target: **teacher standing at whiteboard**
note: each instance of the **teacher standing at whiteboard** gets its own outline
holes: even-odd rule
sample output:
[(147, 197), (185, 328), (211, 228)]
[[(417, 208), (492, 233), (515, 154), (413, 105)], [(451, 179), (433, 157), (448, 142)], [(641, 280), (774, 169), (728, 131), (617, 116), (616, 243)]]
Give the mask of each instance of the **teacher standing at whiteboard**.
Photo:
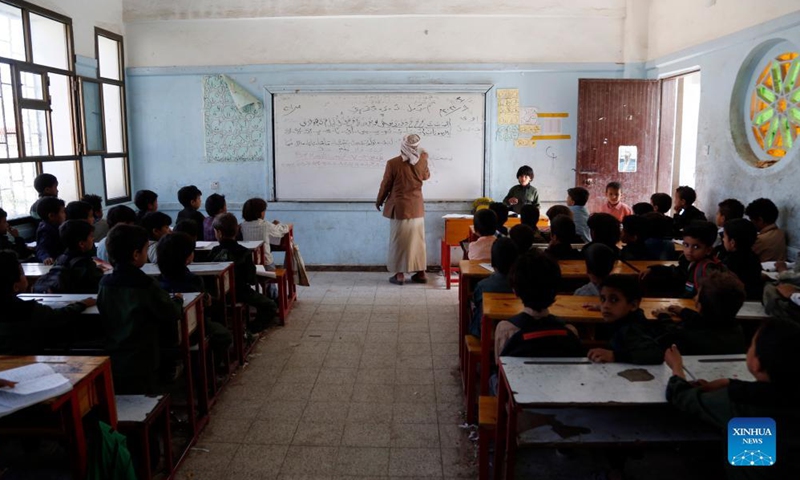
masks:
[(403, 285), (405, 281), (405, 272), (416, 272), (410, 279), (416, 283), (427, 283), (426, 271), (426, 251), (424, 221), (424, 203), (422, 193), (422, 183), (430, 178), (427, 153), (419, 147), (420, 139), (419, 135), (411, 134), (403, 137), (400, 155), (387, 161), (376, 203), (379, 212), (384, 205), (383, 216), (390, 219), (391, 225), (387, 267), (390, 272), (396, 272), (389, 280), (392, 284)]

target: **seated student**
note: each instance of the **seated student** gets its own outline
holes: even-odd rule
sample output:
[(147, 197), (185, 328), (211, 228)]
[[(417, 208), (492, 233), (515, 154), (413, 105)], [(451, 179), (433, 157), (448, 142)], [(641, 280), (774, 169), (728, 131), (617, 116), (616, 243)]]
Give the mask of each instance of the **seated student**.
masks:
[(58, 187), (59, 182), (54, 175), (47, 173), (43, 173), (34, 178), (34, 187), (38, 193), (39, 199), (30, 207), (30, 216), (36, 220), (41, 220), (38, 210), (39, 203), (42, 198), (51, 197), (57, 197), (59, 192)]
[(497, 227), (497, 218), (495, 213), (487, 208), (474, 213), (473, 221), (475, 232), (480, 237), (475, 241), (469, 243), (467, 251), (469, 260), (490, 260), (491, 256), (491, 249), (492, 245), (496, 239), (495, 234)]
[(184, 208), (178, 214), (177, 221), (187, 219), (195, 221), (198, 229), (196, 235), (198, 239), (204, 238), (203, 229), (205, 218), (199, 211), (202, 201), (202, 193), (194, 184), (180, 188), (178, 192), (178, 198), (179, 202)]
[(765, 312), (772, 317), (795, 322), (800, 318), (800, 287), (790, 283), (779, 283), (777, 284), (767, 284), (764, 290), (763, 302), (765, 307)]
[(38, 213), (41, 220), (36, 232), (36, 258), (46, 265), (52, 265), (56, 258), (63, 253), (64, 247), (60, 239), (58, 227), (65, 221), (66, 217), (64, 201), (54, 197), (42, 197), (38, 202)]
[(576, 228), (574, 220), (565, 215), (558, 215), (550, 221), (550, 242), (545, 252), (557, 260), (578, 260), (583, 258), (581, 252), (572, 248), (571, 241), (576, 237)]
[(526, 165), (519, 168), (517, 172), (517, 177), (519, 184), (512, 187), (504, 198), (502, 202), (515, 212), (520, 213), (523, 206), (528, 205), (532, 205), (538, 208), (539, 204), (538, 192), (536, 188), (531, 185), (534, 175), (533, 169)]
[(566, 216), (571, 219), (573, 218), (573, 214), (571, 209), (564, 205), (553, 205), (547, 210), (546, 215), (551, 223), (556, 217), (561, 215)]
[(509, 238), (515, 243), (518, 252), (524, 252), (529, 250), (532, 248), (535, 238), (535, 233), (528, 225), (518, 224), (511, 228), (509, 234)]
[(114, 267), (113, 272), (101, 280), (97, 303), (102, 319), (105, 348), (110, 353), (115, 394), (146, 394), (159, 392), (159, 372), (163, 367), (161, 350), (175, 346), (178, 338), (178, 323), (183, 311), (183, 298), (179, 292), (172, 297), (164, 290), (160, 288), (156, 280), (145, 274), (141, 269), (147, 261), (148, 234), (142, 227), (119, 224), (110, 230), (106, 240), (110, 261)]
[(695, 309), (673, 306), (655, 311), (661, 321), (676, 319), (680, 322), (672, 329), (668, 337), (670, 343), (676, 344), (686, 355), (709, 355), (740, 354), (746, 352), (746, 345), (743, 330), (736, 317), (745, 300), (745, 289), (741, 281), (731, 272), (715, 272), (701, 279), (695, 302)]
[(174, 228), (172, 228), (172, 233), (184, 233), (188, 235), (195, 243), (201, 239), (196, 238), (197, 230), (196, 223), (192, 220), (187, 220), (185, 219), (177, 222)]
[(646, 237), (645, 244), (648, 260), (672, 260), (677, 259), (674, 242), (672, 238), (673, 234), (673, 226), (672, 219), (659, 212), (652, 212), (644, 215), (643, 217), (646, 221)]
[(519, 256), (510, 271), (509, 278), (514, 292), (524, 305), (522, 313), (499, 323), (496, 328), (494, 338), (496, 362), (502, 356), (543, 357), (583, 357), (585, 350), (581, 344), (574, 327), (551, 315), (548, 309), (555, 301), (557, 287), (561, 280), (561, 273), (557, 262), (548, 256), (537, 250), (531, 250)]
[(753, 252), (752, 247), (756, 240), (757, 234), (756, 227), (748, 220), (741, 218), (727, 221), (723, 229), (723, 246), (727, 253), (722, 260), (722, 265), (732, 272), (743, 282), (748, 300), (760, 300), (762, 296), (764, 285), (762, 278), (762, 268), (758, 256)]
[(674, 213), (673, 218), (673, 238), (678, 239), (683, 238), (683, 229), (694, 221), (706, 221), (706, 215), (693, 205), (697, 197), (695, 190), (688, 186), (679, 186), (675, 192), (673, 209)]
[(673, 203), (670, 195), (666, 193), (653, 193), (650, 198), (650, 202), (653, 207), (653, 211), (666, 215), (671, 211)]
[(137, 216), (137, 225), (146, 213), (158, 211), (158, 195), (154, 192), (150, 190), (140, 190), (135, 193), (134, 202), (138, 210), (136, 214)]
[(33, 254), (33, 250), (28, 247), (24, 239), (19, 234), (17, 229), (9, 225), (6, 211), (0, 208), (0, 251), (10, 251), (16, 254), (19, 260), (26, 260)]
[(629, 215), (624, 218), (622, 222), (622, 228), (621, 241), (626, 244), (621, 250), (620, 255), (620, 259), (633, 261), (640, 260), (650, 260), (646, 242), (650, 233), (650, 224), (646, 218), (638, 215)]
[(80, 220), (88, 222), (92, 226), (94, 222), (94, 216), (92, 207), (88, 202), (78, 201), (68, 202), (65, 208), (66, 220)]
[[(492, 265), (494, 272), (488, 277), (478, 282), (475, 287), (472, 298), (473, 307), (472, 319), (469, 328), (469, 334), (481, 338), (481, 324), (483, 312), (483, 293), (513, 293), (508, 277), (509, 272), (519, 253), (517, 246), (513, 240), (507, 237), (497, 238), (492, 247)], [(517, 225), (512, 230), (518, 227), (529, 228), (523, 225)]]
[(275, 317), (277, 310), (277, 306), (275, 302), (267, 297), (254, 291), (251, 287), (256, 281), (256, 270), (251, 251), (237, 242), (235, 238), (238, 230), (238, 223), (235, 217), (228, 212), (215, 217), (214, 223), (215, 235), (220, 244), (211, 250), (210, 255), (212, 261), (229, 261), (234, 263), (235, 284), (237, 301), (255, 307), (257, 311), (255, 320), (249, 323), (248, 329), (254, 334), (264, 330)]
[[(205, 287), (203, 279), (189, 271), (188, 265), (192, 263), (194, 258), (195, 242), (187, 233), (180, 232), (167, 235), (158, 241), (158, 266), (161, 273), (158, 279), (160, 287), (170, 293), (190, 293), (194, 292), (205, 293)], [(215, 355), (218, 364), (225, 358), (227, 350), (233, 342), (232, 335), (224, 325), (213, 321), (207, 316), (204, 323), (206, 333), (210, 341), (210, 346)]]
[(508, 220), (509, 216), (509, 212), (508, 208), (503, 203), (497, 202), (491, 202), (488, 207), (491, 210), (496, 213), (497, 219), (497, 229), (496, 236), (508, 236), (508, 228), (504, 226)]
[(581, 243), (586, 243), (591, 241), (591, 237), (587, 222), (589, 216), (589, 212), (586, 206), (589, 198), (589, 191), (582, 187), (574, 187), (567, 190), (567, 205), (573, 213), (573, 219), (575, 223), (577, 235), (582, 239)]
[(33, 287), (33, 293), (76, 293), (97, 294), (100, 281), (104, 275), (103, 271), (95, 264), (91, 253), (94, 248), (93, 226), (84, 220), (67, 220), (60, 228), (60, 238), (66, 249), (64, 253), (58, 257), (53, 266), (48, 272), (37, 280)]
[(760, 262), (777, 261), (785, 261), (787, 257), (786, 236), (785, 232), (779, 229), (776, 224), (779, 214), (778, 208), (771, 200), (764, 198), (760, 198), (750, 203), (745, 209), (745, 213), (758, 230), (758, 236), (752, 250), (759, 256)]
[(610, 349), (598, 348), (590, 349), (587, 356), (592, 362), (601, 363), (611, 363), (615, 362), (641, 364), (660, 364), (663, 360), (663, 350), (657, 341), (658, 327), (646, 319), (644, 312), (639, 308), (642, 297), (642, 293), (637, 278), (623, 275), (610, 275), (601, 283), (600, 296), (600, 309), (604, 322), (614, 322), (614, 331), (610, 340)]
[(621, 186), (620, 182), (610, 182), (605, 189), (606, 200), (597, 212), (602, 213), (610, 214), (620, 222), (626, 216), (633, 214), (632, 210), (629, 205), (621, 202)]
[(591, 241), (583, 247), (585, 248), (594, 243), (600, 243), (610, 247), (618, 256), (620, 251), (617, 245), (621, 239), (620, 222), (613, 216), (606, 213), (593, 213), (588, 220), (588, 225), (590, 229)]
[(100, 241), (106, 236), (110, 227), (105, 219), (103, 219), (103, 212), (102, 199), (100, 196), (92, 194), (88, 194), (83, 196), (81, 200), (87, 203), (92, 207), (93, 215), (93, 224), (95, 228), (94, 236), (96, 241)]
[(34, 300), (22, 300), (17, 295), (28, 291), (28, 283), (21, 266), (15, 254), (8, 251), (0, 251), (0, 309), (3, 313), (0, 317), (0, 355), (32, 355), (44, 353), (44, 349), (63, 339), (72, 329), (71, 322), (79, 320), (78, 315), (88, 307), (95, 305), (95, 300), (90, 298), (56, 309), (40, 304)]
[(668, 292), (657, 296), (676, 296), (682, 298), (693, 298), (697, 292), (697, 285), (702, 278), (712, 272), (723, 268), (713, 254), (713, 243), (716, 236), (716, 226), (710, 222), (698, 221), (687, 226), (684, 230), (684, 250), (677, 266), (664, 266), (658, 265), (650, 267), (643, 275), (643, 279), (647, 279), (649, 286), (648, 290), (664, 291)]
[(164, 236), (171, 233), (171, 227), (172, 219), (166, 214), (162, 212), (152, 212), (144, 215), (141, 221), (141, 225), (147, 233), (150, 242), (147, 249), (149, 263), (157, 263), (157, 242)]
[[(796, 460), (800, 447), (800, 410), (796, 407), (800, 401), (800, 390), (797, 385), (796, 351), (800, 340), (800, 327), (797, 323), (771, 319), (763, 323), (754, 336), (747, 351), (746, 365), (756, 382), (734, 379), (705, 379), (690, 383), (686, 379), (684, 366), (680, 351), (675, 345), (665, 351), (664, 359), (674, 375), (669, 380), (666, 393), (667, 400), (679, 410), (715, 427), (720, 432), (730, 428), (728, 423), (735, 417), (753, 417), (774, 419), (777, 431), (776, 462), (767, 468), (734, 466), (728, 461), (724, 462), (728, 478), (769, 479), (779, 480), (800, 478), (800, 463)], [(758, 445), (752, 445), (750, 449), (758, 449)], [(742, 450), (746, 450), (748, 446), (744, 444)]]
[(644, 202), (640, 202), (632, 205), (632, 210), (634, 215), (642, 216), (646, 214), (654, 211), (653, 207), (650, 203)]
[(205, 218), (202, 225), (203, 231), (203, 236), (196, 239), (198, 240), (211, 241), (215, 241), (215, 238), (213, 226), (213, 220), (215, 216), (221, 213), (227, 213), (227, 206), (225, 197), (226, 196), (214, 193), (207, 197), (205, 203), (205, 208), (209, 216)]
[(617, 254), (606, 245), (597, 243), (590, 245), (583, 250), (589, 283), (577, 289), (574, 293), (575, 296), (598, 296), (600, 293), (600, 286), (605, 279), (611, 274), (617, 261)]
[[(108, 225), (109, 229), (119, 224), (135, 225), (137, 219), (136, 214), (130, 207), (123, 205), (118, 205), (109, 209), (108, 218)], [(97, 245), (97, 257), (104, 261), (109, 262), (107, 250), (106, 238), (102, 238)]]
[(742, 203), (735, 199), (726, 199), (719, 203), (715, 221), (718, 228), (718, 237), (714, 245), (717, 250), (717, 256), (721, 259), (725, 253), (723, 245), (722, 247), (723, 226), (728, 220), (740, 219), (744, 217), (744, 212), (745, 208)]
[(251, 198), (244, 203), (242, 213), (243, 221), (240, 227), (243, 241), (264, 241), (265, 264), (271, 271), (275, 268), (270, 246), (271, 242), (280, 241), (285, 235), (289, 233), (289, 226), (281, 223), (276, 220), (272, 222), (266, 222), (265, 217), (266, 211), (268, 206), (266, 201), (260, 198)]
[(524, 205), (520, 211), (520, 223), (528, 226), (533, 230), (535, 235), (534, 239), (534, 243), (548, 243), (548, 238), (544, 233), (540, 231), (537, 225), (540, 217), (540, 210), (538, 206), (530, 205)]

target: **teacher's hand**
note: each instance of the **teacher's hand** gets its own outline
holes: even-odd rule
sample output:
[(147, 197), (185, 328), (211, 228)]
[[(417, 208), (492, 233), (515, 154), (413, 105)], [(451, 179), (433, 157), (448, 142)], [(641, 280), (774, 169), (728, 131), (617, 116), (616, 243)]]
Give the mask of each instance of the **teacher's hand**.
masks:
[(377, 210), (380, 211), (381, 211), (382, 204), (380, 203), (376, 203), (375, 205)]

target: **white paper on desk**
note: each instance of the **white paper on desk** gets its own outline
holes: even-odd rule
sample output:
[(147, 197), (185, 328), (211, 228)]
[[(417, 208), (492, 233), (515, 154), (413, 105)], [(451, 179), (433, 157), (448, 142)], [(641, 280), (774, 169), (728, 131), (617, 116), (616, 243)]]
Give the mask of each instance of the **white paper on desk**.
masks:
[(495, 270), (494, 269), (490, 263), (480, 263), (479, 266), (480, 266), (486, 270), (487, 270), (490, 272), (494, 273)]
[(268, 271), (263, 269), (258, 269), (256, 270), (257, 276), (269, 278), (273, 279), (277, 278), (276, 272), (272, 271)]
[(0, 372), (2, 378), (18, 383), (14, 388), (0, 388), (0, 417), (4, 416), (21, 409), (60, 395), (72, 389), (72, 385), (66, 377), (56, 373), (48, 364), (34, 364)]
[[(761, 263), (762, 269), (763, 271), (768, 272), (776, 272), (777, 274), (776, 266), (776, 262), (772, 261), (768, 262), (763, 262)], [(787, 262), (786, 265), (787, 269), (791, 270), (795, 267), (795, 263), (791, 262)]]
[(447, 214), (442, 217), (442, 218), (447, 219), (456, 219), (467, 218), (471, 218), (474, 216), (470, 214)]
[(774, 271), (770, 272), (763, 272), (765, 276), (766, 276), (772, 280), (777, 281), (779, 276), (779, 273)]

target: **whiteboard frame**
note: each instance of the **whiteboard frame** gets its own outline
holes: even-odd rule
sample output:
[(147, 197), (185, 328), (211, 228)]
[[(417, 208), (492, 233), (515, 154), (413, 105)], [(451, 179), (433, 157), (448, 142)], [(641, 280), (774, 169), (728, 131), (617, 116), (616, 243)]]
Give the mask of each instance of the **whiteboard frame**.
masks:
[[(490, 93), (496, 86), (492, 84), (395, 84), (371, 85), (344, 84), (340, 85), (269, 85), (264, 87), (265, 93), (264, 101), (265, 111), (269, 125), (266, 138), (265, 153), (267, 161), (268, 183), (268, 194), (270, 201), (281, 202), (276, 195), (276, 171), (274, 119), (274, 95), (279, 94), (322, 93), (358, 93), (362, 94), (385, 93), (480, 93), (484, 95), (484, 144), (481, 197), (486, 195), (487, 160), (491, 146), (491, 137), (487, 114), (490, 110)], [(372, 203), (372, 200), (356, 199), (339, 199), (289, 200), (293, 203)], [(449, 203), (461, 201), (471, 201), (475, 199), (463, 199), (461, 200), (426, 200), (425, 203)]]

